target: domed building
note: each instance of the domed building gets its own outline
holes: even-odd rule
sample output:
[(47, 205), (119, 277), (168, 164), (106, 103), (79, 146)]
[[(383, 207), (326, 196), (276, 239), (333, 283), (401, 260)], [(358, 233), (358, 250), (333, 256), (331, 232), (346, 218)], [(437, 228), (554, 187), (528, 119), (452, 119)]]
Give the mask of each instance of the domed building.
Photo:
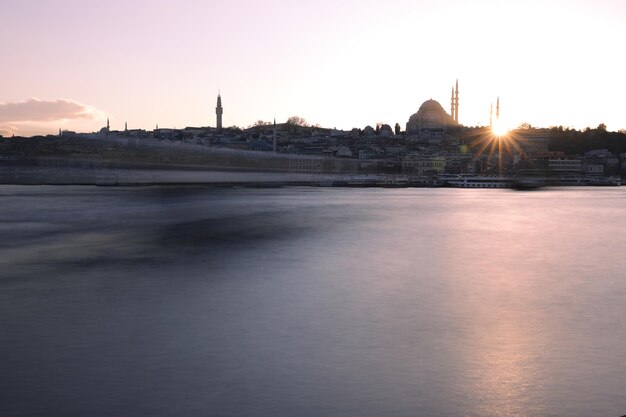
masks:
[(425, 130), (429, 130), (433, 131), (444, 130), (449, 127), (456, 126), (457, 124), (452, 116), (447, 113), (443, 108), (440, 103), (431, 99), (424, 102), (420, 107), (417, 113), (411, 115), (407, 123), (406, 130), (408, 134), (418, 134)]
[(459, 126), (459, 120), (458, 116), (459, 108), (459, 88), (457, 79), (456, 85), (452, 87), (451, 102), (451, 115), (446, 112), (439, 102), (431, 99), (424, 102), (420, 107), (417, 113), (411, 115), (407, 123), (406, 130), (407, 134), (416, 134), (427, 137), (442, 137), (445, 130), (450, 127)]

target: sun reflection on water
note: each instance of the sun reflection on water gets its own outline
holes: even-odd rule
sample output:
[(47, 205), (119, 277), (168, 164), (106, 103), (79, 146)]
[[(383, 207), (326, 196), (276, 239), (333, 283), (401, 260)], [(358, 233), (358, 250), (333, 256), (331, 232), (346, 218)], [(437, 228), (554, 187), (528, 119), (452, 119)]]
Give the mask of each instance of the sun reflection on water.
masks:
[(533, 397), (536, 401), (535, 385), (539, 371), (537, 363), (539, 353), (536, 349), (539, 345), (533, 338), (526, 325), (518, 321), (521, 317), (517, 318), (504, 314), (495, 316), (490, 324), (481, 328), (475, 336), (474, 349), (469, 350), (474, 356), (469, 358), (468, 376), (474, 385), (471, 390), (476, 396), (476, 415), (491, 416), (527, 416), (540, 415), (544, 413), (542, 404), (531, 400)]
[[(456, 238), (446, 242), (446, 251), (456, 254), (458, 261), (446, 274), (457, 277), (453, 307), (457, 313), (467, 318), (463, 336), (457, 389), (461, 398), (471, 406), (466, 415), (471, 416), (535, 416), (547, 414), (544, 387), (547, 378), (542, 372), (545, 346), (550, 345), (549, 334), (546, 334), (541, 313), (527, 307), (535, 305), (541, 297), (539, 274), (524, 267), (524, 260), (534, 259), (533, 249), (523, 243), (527, 240), (521, 236), (536, 233), (525, 217), (525, 211), (521, 205), (505, 203), (497, 199), (492, 199), (489, 205), (489, 221), (479, 221), (474, 214), (456, 216)], [(508, 245), (488, 245), (490, 250), (488, 254), (473, 246), (464, 244), (470, 236), (479, 236), (508, 241)], [(460, 204), (472, 206), (482, 197), (472, 194), (460, 194)]]

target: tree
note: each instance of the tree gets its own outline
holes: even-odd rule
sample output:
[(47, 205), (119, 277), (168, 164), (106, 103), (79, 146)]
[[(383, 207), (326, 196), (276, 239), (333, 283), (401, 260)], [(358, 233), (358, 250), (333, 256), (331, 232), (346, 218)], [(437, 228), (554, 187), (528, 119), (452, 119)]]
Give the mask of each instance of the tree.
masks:
[(257, 120), (252, 126), (253, 127), (257, 127), (270, 125), (272, 123), (261, 120)]
[(399, 124), (400, 123), (396, 123), (394, 129), (394, 130), (395, 135), (400, 135), (401, 133), (401, 128)]
[(607, 129), (607, 128), (606, 124), (602, 123), (600, 123), (597, 128), (597, 130), (606, 131)]
[(293, 135), (297, 134), (302, 127), (308, 127), (309, 125), (304, 118), (297, 116), (292, 116), (290, 117), (289, 117), (286, 123), (289, 134)]
[(287, 123), (289, 125), (293, 126), (308, 127), (309, 125), (304, 118), (297, 116), (292, 116), (288, 118)]
[(532, 128), (531, 124), (527, 122), (524, 122), (520, 124), (518, 128), (522, 130), (530, 130)]

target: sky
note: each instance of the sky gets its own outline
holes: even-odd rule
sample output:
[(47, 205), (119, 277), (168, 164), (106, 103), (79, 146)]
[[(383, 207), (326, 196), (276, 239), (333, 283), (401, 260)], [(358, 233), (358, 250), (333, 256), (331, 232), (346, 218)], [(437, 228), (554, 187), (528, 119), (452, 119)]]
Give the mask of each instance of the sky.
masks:
[(111, 129), (159, 127), (214, 126), (217, 91), (222, 92), (224, 126), (246, 127), (258, 120), (283, 122), (295, 114), (314, 124), (341, 129), (399, 123), (403, 127), (424, 101), (433, 98), (449, 112), (451, 88), (458, 78), (460, 95), (459, 122), (468, 126), (489, 124), (489, 106), (500, 96), (502, 120), (512, 128), (524, 122), (539, 127), (560, 125), (579, 128), (605, 123), (611, 131), (626, 128), (624, 73), (626, 69), (626, 1), (622, 0), (432, 0), (332, 0), (301, 1), (277, 0), (256, 1), (234, 0), (107, 0), (3, 0), (0, 4), (0, 135), (32, 135), (58, 132), (59, 128), (84, 132), (99, 130), (110, 117)]

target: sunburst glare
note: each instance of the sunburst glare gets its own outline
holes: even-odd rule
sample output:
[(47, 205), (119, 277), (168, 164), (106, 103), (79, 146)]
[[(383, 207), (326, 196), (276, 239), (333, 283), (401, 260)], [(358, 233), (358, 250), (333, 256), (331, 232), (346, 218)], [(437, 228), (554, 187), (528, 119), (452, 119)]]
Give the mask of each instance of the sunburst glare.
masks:
[(510, 129), (507, 126), (507, 125), (500, 120), (498, 120), (493, 123), (492, 129), (492, 132), (494, 135), (499, 137), (504, 136), (508, 134)]

